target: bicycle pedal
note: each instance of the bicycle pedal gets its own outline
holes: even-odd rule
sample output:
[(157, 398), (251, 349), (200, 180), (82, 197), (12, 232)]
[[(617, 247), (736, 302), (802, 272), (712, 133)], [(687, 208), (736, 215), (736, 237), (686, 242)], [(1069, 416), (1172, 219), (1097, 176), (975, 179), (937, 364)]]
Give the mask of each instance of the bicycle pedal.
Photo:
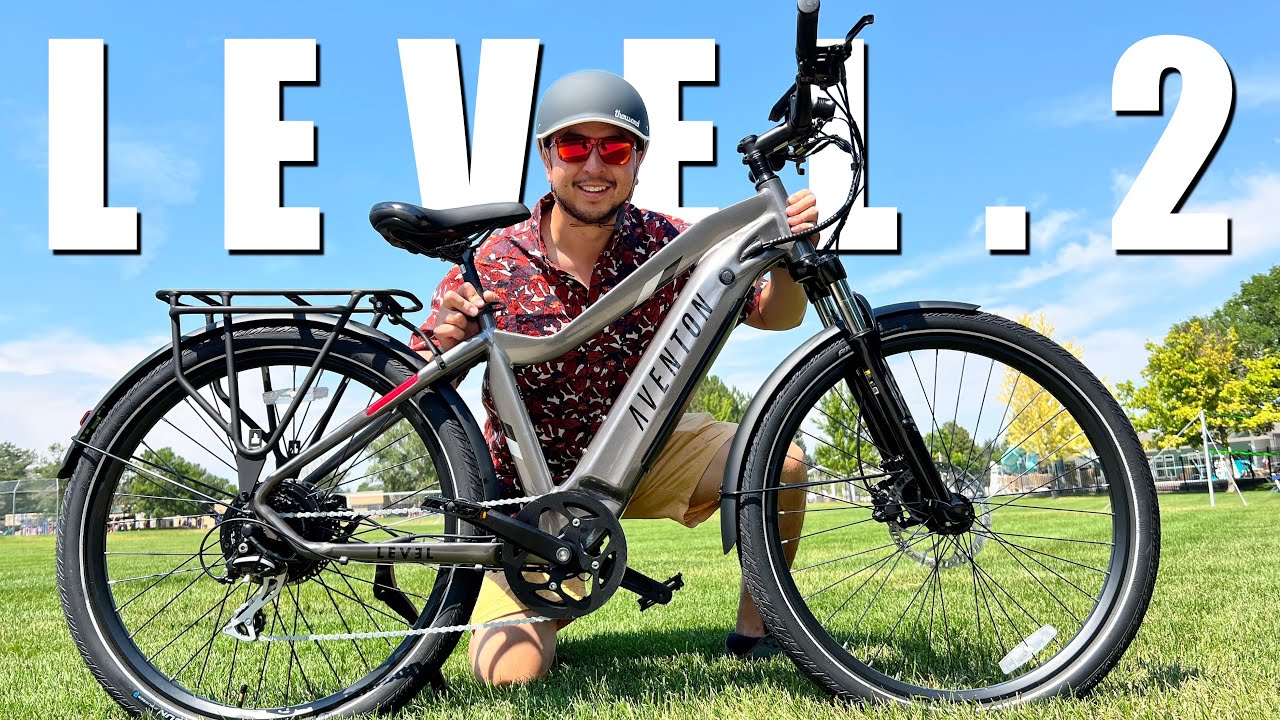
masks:
[(684, 583), (681, 572), (661, 582), (647, 576), (631, 568), (626, 568), (621, 586), (639, 595), (638, 603), (642, 612), (657, 604), (668, 604), (671, 600), (674, 592), (684, 587)]

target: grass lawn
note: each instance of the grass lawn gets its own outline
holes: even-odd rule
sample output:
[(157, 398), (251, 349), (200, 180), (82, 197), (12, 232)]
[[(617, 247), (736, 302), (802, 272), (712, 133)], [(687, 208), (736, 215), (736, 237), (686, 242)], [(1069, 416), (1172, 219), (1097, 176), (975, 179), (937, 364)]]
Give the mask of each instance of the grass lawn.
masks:
[[(733, 624), (738, 586), (736, 555), (720, 555), (718, 516), (692, 532), (663, 521), (627, 521), (626, 528), (632, 565), (658, 579), (683, 571), (687, 584), (671, 605), (639, 614), (632, 595), (623, 591), (602, 610), (574, 623), (561, 634), (560, 663), (549, 679), (525, 688), (496, 690), (477, 686), (465, 665), (465, 641), (444, 669), (451, 689), (445, 698), (423, 695), (398, 718), (552, 717), (809, 718), (961, 718), (981, 715), (971, 707), (930, 710), (836, 705), (783, 658), (756, 665), (727, 660), (721, 654), (724, 637)], [(1234, 495), (1221, 495), (1214, 510), (1203, 495), (1162, 495), (1163, 550), (1157, 592), (1137, 639), (1119, 665), (1088, 699), (1051, 701), (1000, 713), (1009, 718), (1280, 718), (1280, 592), (1280, 493), (1248, 492), (1246, 509)], [(66, 631), (54, 584), (54, 544), (52, 538), (0, 538), (0, 707), (6, 717), (124, 717), (88, 673)]]

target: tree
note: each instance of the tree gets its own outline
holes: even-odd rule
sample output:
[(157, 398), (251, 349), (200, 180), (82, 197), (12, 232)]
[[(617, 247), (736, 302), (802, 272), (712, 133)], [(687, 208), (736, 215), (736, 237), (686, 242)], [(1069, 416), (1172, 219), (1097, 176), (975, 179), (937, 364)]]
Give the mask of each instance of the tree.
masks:
[(1228, 328), (1235, 328), (1239, 338), (1238, 355), (1243, 358), (1261, 358), (1267, 355), (1280, 354), (1280, 265), (1275, 265), (1268, 272), (1256, 274), (1241, 285), (1240, 290), (1213, 313), (1210, 319), (1215, 328), (1225, 334)]
[(50, 446), (44, 454), (23, 448), (9, 442), (0, 443), (0, 481), (15, 481), (17, 485), (6, 485), (6, 493), (13, 493), (4, 505), (9, 512), (54, 514), (59, 506), (58, 492), (66, 487), (55, 480), (63, 448), (56, 444)]
[(720, 421), (739, 423), (744, 415), (750, 399), (748, 395), (735, 387), (727, 385), (715, 375), (708, 375), (699, 385), (686, 411), (692, 413), (707, 412)]
[(373, 461), (365, 472), (367, 480), (359, 485), (359, 491), (380, 489), (384, 492), (411, 492), (438, 485), (439, 479), (433, 464), (424, 444), (407, 420), (401, 420), (376, 439), (372, 447)]
[(931, 448), (934, 460), (951, 466), (961, 473), (980, 478), (985, 475), (991, 463), (997, 461), (1004, 451), (1005, 443), (997, 440), (978, 441), (972, 437), (968, 430), (952, 421), (946, 421), (939, 428), (925, 436), (925, 445)]
[[(1007, 404), (1010, 418), (1004, 437), (1010, 450), (1019, 449), (1028, 455), (1033, 455), (1032, 466), (1038, 465), (1041, 472), (1047, 472), (1051, 465), (1080, 455), (1088, 449), (1090, 443), (1071, 414), (1048, 391), (1019, 372), (1008, 367), (1004, 372), (998, 397), (1000, 401)], [(1016, 318), (1018, 322), (1052, 339), (1055, 329), (1053, 323), (1041, 313), (1033, 315), (1025, 313)], [(1082, 349), (1071, 340), (1058, 343), (1077, 358), (1082, 358)]]
[(1132, 382), (1120, 383), (1119, 392), (1123, 403), (1132, 410), (1135, 427), (1153, 432), (1151, 447), (1176, 447), (1195, 443), (1200, 431), (1194, 422), (1184, 435), (1178, 433), (1203, 411), (1211, 439), (1223, 447), (1232, 432), (1257, 432), (1280, 421), (1280, 354), (1241, 358), (1238, 354), (1239, 339), (1233, 327), (1222, 333), (1197, 318), (1170, 329), (1162, 344), (1147, 342), (1148, 363), (1141, 373), (1144, 384), (1139, 388)]
[(127, 468), (122, 475), (118, 495), (118, 510), (130, 514), (140, 513), (150, 517), (175, 517), (208, 514), (217, 512), (212, 501), (224, 502), (236, 490), (229, 482), (179, 455), (170, 448), (165, 447), (154, 451), (147, 449), (139, 461), (132, 463), (144, 471)]
[(841, 384), (832, 389), (819, 400), (818, 407), (819, 412), (815, 419), (820, 432), (821, 440), (814, 449), (813, 456), (820, 468), (842, 477), (855, 477), (879, 472), (880, 455), (870, 438), (865, 424), (856, 409), (856, 405)]
[(38, 454), (34, 451), (21, 448), (10, 442), (1, 442), (0, 447), (0, 480), (20, 480), (27, 477), (30, 470), (38, 465), (40, 459)]

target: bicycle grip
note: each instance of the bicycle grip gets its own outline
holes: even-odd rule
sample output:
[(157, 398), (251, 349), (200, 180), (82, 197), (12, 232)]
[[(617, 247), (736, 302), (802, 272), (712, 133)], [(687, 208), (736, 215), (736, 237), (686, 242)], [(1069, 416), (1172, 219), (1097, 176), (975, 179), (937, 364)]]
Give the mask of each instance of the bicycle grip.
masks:
[(797, 8), (798, 12), (797, 25), (796, 58), (802, 73), (812, 64), (816, 51), (818, 18), (820, 6), (820, 0), (797, 0)]
[(797, 38), (796, 43), (797, 75), (796, 92), (793, 98), (789, 124), (796, 129), (805, 129), (811, 124), (811, 104), (809, 96), (809, 84), (807, 80), (812, 74), (817, 51), (817, 30), (820, 0), (797, 0)]

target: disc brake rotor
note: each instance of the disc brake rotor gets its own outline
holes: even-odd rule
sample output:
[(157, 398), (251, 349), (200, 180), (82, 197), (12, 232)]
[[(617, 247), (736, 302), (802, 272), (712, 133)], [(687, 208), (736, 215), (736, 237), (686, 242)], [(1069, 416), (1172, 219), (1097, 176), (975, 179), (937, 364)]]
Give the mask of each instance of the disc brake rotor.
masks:
[(500, 560), (508, 583), (515, 597), (532, 611), (549, 618), (564, 618), (584, 615), (602, 606), (620, 586), (626, 567), (626, 543), (622, 528), (616, 516), (598, 500), (577, 492), (558, 492), (533, 500), (517, 515), (517, 519), (556, 535), (572, 548), (573, 556), (565, 563), (548, 562), (531, 554), (527, 549), (505, 544)]
[[(940, 464), (938, 468), (939, 474), (948, 487), (955, 488), (971, 501), (974, 513), (973, 528), (968, 532), (953, 536), (937, 536), (928, 540), (922, 526), (905, 528), (892, 521), (886, 523), (892, 540), (907, 558), (926, 568), (953, 569), (966, 565), (982, 551), (986, 543), (985, 533), (991, 529), (992, 517), (985, 487), (981, 480), (972, 474), (948, 464)], [(973, 532), (979, 529), (983, 532)]]

